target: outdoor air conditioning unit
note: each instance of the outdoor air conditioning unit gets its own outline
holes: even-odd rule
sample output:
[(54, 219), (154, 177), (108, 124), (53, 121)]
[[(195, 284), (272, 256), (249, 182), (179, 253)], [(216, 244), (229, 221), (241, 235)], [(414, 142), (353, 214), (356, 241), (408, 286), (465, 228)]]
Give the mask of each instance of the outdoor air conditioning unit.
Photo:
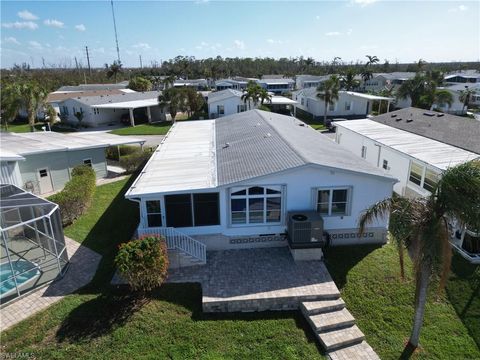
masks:
[(288, 238), (289, 244), (292, 249), (309, 248), (324, 247), (326, 243), (326, 239), (324, 237), (324, 232), (323, 219), (316, 211), (294, 211), (288, 213)]

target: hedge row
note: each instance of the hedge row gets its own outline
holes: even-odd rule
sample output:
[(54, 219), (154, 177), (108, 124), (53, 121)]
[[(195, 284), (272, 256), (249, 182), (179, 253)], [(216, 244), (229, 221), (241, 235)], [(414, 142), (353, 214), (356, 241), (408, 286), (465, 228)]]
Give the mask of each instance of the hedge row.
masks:
[(119, 161), (122, 156), (125, 156), (141, 152), (141, 148), (139, 146), (121, 145), (119, 146), (112, 146), (107, 148), (106, 153), (106, 158), (110, 160)]
[(120, 166), (125, 169), (127, 174), (130, 174), (143, 167), (146, 163), (152, 154), (152, 151), (145, 150), (147, 151), (136, 152), (130, 155), (125, 155), (120, 158)]
[(96, 185), (96, 175), (93, 169), (86, 165), (81, 165), (74, 168), (71, 173), (72, 177), (66, 184), (62, 191), (50, 197), (49, 200), (59, 205), (62, 219), (63, 226), (71, 224), (89, 208), (92, 200)]

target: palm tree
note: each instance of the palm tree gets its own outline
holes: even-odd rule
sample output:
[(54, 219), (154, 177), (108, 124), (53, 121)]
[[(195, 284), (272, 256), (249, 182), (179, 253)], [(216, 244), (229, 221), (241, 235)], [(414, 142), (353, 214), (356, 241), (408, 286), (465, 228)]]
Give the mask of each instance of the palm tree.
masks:
[(392, 235), (396, 234), (408, 249), (414, 263), (415, 281), (415, 312), (411, 336), (408, 345), (414, 348), (418, 347), (421, 327), (422, 327), (428, 288), (431, 279), (436, 276), (440, 276), (440, 290), (444, 287), (450, 267), (451, 255), (447, 223), (449, 218), (454, 218), (467, 225), (475, 231), (480, 230), (480, 167), (480, 160), (474, 160), (446, 170), (442, 175), (431, 195), (426, 198), (388, 198), (373, 205), (360, 216), (359, 222), (360, 232), (364, 231), (366, 225), (378, 219), (387, 217), (391, 212), (394, 223), (394, 229), (400, 228), (400, 231), (392, 230)]
[(122, 68), (122, 64), (119, 60), (115, 60), (111, 65), (105, 64), (107, 78), (112, 78), (113, 76), (116, 84), (117, 82), (117, 75), (123, 72)]
[(265, 88), (260, 88), (258, 92), (258, 96), (260, 100), (261, 105), (263, 105), (265, 101), (270, 102), (271, 102), (272, 96)]
[(324, 101), (324, 124), (327, 125), (327, 110), (329, 105), (334, 104), (336, 100), (338, 100), (339, 93), (340, 87), (340, 81), (337, 75), (333, 75), (328, 79), (321, 83), (317, 89), (318, 93), (317, 92), (317, 97)]
[(411, 106), (415, 107), (419, 106), (421, 102), (421, 98), (425, 93), (426, 81), (424, 76), (420, 74), (416, 74), (414, 78), (404, 81), (398, 89), (396, 94), (398, 98), (404, 99), (411, 98)]
[(35, 82), (24, 82), (8, 88), (11, 93), (6, 95), (11, 101), (9, 107), (7, 108), (9, 117), (14, 115), (16, 116), (22, 107), (26, 110), (28, 121), (32, 132), (35, 131), (35, 124), (38, 111), (46, 106), (46, 101), (48, 93), (45, 89)]
[(8, 123), (14, 121), (18, 115), (20, 108), (22, 107), (20, 91), (20, 86), (16, 83), (8, 83), (3, 88), (1, 99), (1, 118), (2, 122), (5, 127), (5, 130), (8, 130)]
[(345, 90), (350, 91), (357, 89), (360, 85), (360, 81), (355, 78), (357, 74), (356, 75), (356, 71), (352, 68), (348, 68), (341, 80), (342, 86)]
[(175, 123), (175, 118), (178, 112), (183, 110), (185, 101), (184, 96), (184, 92), (179, 89), (173, 87), (165, 90), (162, 93), (158, 98), (159, 105), (163, 108), (167, 107), (172, 119), (172, 122)]
[(164, 84), (164, 88), (167, 89), (171, 87), (173, 87), (174, 83), (176, 79), (177, 78), (173, 75), (169, 75), (164, 78), (162, 82)]
[(379, 62), (379, 60), (377, 56), (373, 55), (374, 56), (367, 55), (365, 56), (369, 59), (368, 60), (366, 64), (367, 67), (371, 65), (373, 65)]
[(241, 101), (242, 99), (246, 105), (247, 101), (248, 101), (249, 107), (249, 111), (251, 108), (251, 102), (253, 101), (255, 107), (258, 103), (260, 98), (260, 93), (263, 88), (257, 83), (253, 81), (250, 81), (247, 86), (246, 90), (244, 92), (241, 97)]
[(453, 96), (451, 92), (447, 90), (443, 89), (436, 89), (434, 93), (434, 97), (432, 105), (435, 104), (440, 107), (444, 107), (446, 105), (451, 106), (453, 102)]
[(466, 108), (467, 110), (473, 95), (475, 94), (475, 90), (467, 88), (469, 87), (467, 86), (465, 86), (465, 90), (461, 90), (460, 92), (459, 99), (463, 104), (462, 110), (462, 114)]

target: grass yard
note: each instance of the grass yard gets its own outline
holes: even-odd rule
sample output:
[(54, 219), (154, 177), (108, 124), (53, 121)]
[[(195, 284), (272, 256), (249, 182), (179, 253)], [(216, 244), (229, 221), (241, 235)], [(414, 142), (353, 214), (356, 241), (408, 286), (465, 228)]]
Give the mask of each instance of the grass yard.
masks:
[[(369, 246), (333, 248), (326, 252), (327, 266), (345, 301), (348, 309), (355, 317), (360, 328), (364, 333), (368, 342), (382, 359), (398, 359), (410, 334), (413, 317), (414, 284), (412, 276), (412, 264), (408, 260), (406, 269), (407, 277), (406, 283), (402, 283), (399, 277), (398, 255), (394, 246), (390, 244), (380, 248)], [(426, 310), (425, 320), (420, 339), (421, 349), (412, 355), (414, 359), (480, 359), (479, 341), (480, 325), (479, 271), (473, 267), (455, 255), (452, 274), (447, 285), (447, 296), (437, 296), (436, 287), (432, 285)]]
[(110, 131), (110, 133), (118, 135), (165, 135), (170, 128), (172, 124), (169, 122), (158, 122), (160, 123), (146, 124), (141, 124), (134, 127), (126, 127)]
[[(22, 133), (26, 133), (31, 131), (30, 126), (27, 121), (15, 121), (13, 122), (8, 124), (8, 128), (6, 129), (2, 124), (1, 129), (1, 131), (4, 132), (9, 131), (7, 132)], [(39, 122), (34, 125), (36, 126), (35, 127), (36, 131), (43, 131), (41, 127), (46, 126), (44, 122)]]
[(123, 291), (110, 288), (109, 282), (114, 272), (113, 260), (119, 243), (128, 240), (138, 222), (136, 204), (123, 199), (123, 194), (132, 182), (131, 178), (98, 187), (90, 210), (74, 224), (65, 229), (65, 234), (102, 254), (103, 258), (96, 276), (90, 285), (2, 334), (2, 352), (33, 353), (37, 359), (130, 359), (134, 358), (167, 359), (323, 359), (305, 321), (298, 312), (204, 315), (201, 310), (201, 290), (197, 284), (166, 284), (153, 293), (149, 302), (140, 306)]

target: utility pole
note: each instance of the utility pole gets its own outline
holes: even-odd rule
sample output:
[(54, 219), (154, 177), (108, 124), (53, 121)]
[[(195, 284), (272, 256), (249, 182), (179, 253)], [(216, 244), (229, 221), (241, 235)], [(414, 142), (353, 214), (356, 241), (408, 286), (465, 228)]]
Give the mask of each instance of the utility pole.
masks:
[(140, 67), (141, 68), (143, 68), (142, 59), (141, 55), (139, 55)]
[(79, 67), (78, 64), (77, 57), (75, 56), (74, 58), (76, 66), (77, 72)]
[(111, 4), (113, 20), (114, 27), (115, 39), (116, 43), (117, 59), (120, 64), (120, 58), (119, 49), (118, 40), (116, 24), (115, 16), (114, 11), (113, 0), (111, 0)]
[(42, 58), (42, 62), (43, 68), (47, 67), (45, 65), (45, 60), (43, 56)]
[(89, 72), (89, 76), (91, 76), (91, 70), (90, 61), (88, 49), (88, 46), (84, 47), (86, 48), (86, 53), (88, 66)]

